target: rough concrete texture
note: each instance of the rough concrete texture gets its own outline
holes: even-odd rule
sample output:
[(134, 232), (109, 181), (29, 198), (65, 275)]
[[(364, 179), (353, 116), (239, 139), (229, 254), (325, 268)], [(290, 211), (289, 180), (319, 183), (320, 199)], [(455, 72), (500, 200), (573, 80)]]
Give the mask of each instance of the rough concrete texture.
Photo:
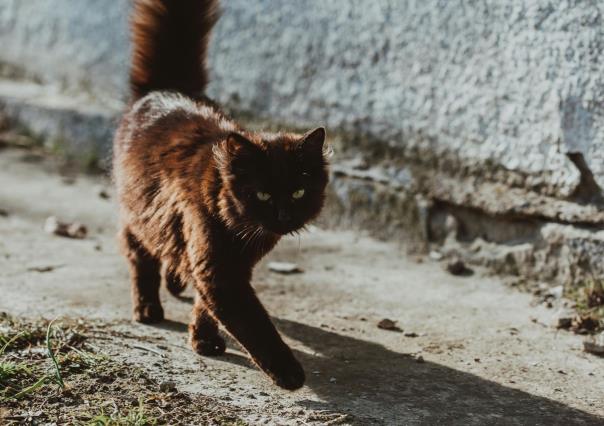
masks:
[(116, 99), (123, 99), (127, 67), (128, 15), (130, 8), (128, 0), (113, 1), (109, 3), (102, 0), (65, 0), (51, 1), (37, 0), (24, 2), (19, 0), (1, 0), (0, 5), (0, 60), (9, 68), (16, 69), (28, 77), (33, 77), (46, 84), (58, 85), (64, 90), (78, 93), (84, 91), (93, 92), (99, 102), (114, 103)]
[[(242, 417), (251, 425), (318, 425), (337, 424), (368, 425), (434, 424), (469, 425), (501, 424), (510, 425), (596, 425), (604, 422), (604, 359), (581, 352), (581, 337), (553, 329), (555, 309), (531, 305), (531, 296), (506, 287), (498, 278), (486, 277), (480, 269), (473, 276), (457, 277), (448, 274), (438, 262), (405, 255), (407, 246), (381, 242), (349, 232), (331, 232), (314, 229), (297, 239), (284, 240), (267, 260), (296, 262), (305, 272), (286, 276), (269, 272), (264, 261), (257, 269), (253, 281), (259, 295), (307, 371), (307, 386), (293, 394), (274, 387), (250, 362), (238, 346), (230, 341), (227, 356), (216, 358), (198, 357), (187, 347), (185, 330), (192, 304), (188, 298), (176, 299), (162, 292), (168, 320), (156, 327), (129, 323), (130, 305), (126, 262), (118, 255), (115, 237), (116, 207), (113, 199), (99, 198), (101, 188), (111, 192), (108, 181), (84, 176), (60, 176), (52, 164), (26, 150), (0, 149), (0, 207), (5, 211), (0, 220), (0, 310), (19, 316), (88, 318), (105, 322), (113, 337), (91, 341), (102, 352), (144, 368), (156, 379), (174, 381), (179, 390), (210, 395), (242, 410)], [(43, 223), (49, 215), (86, 224), (90, 234), (81, 241), (45, 234)], [(403, 333), (379, 329), (376, 324), (385, 317), (396, 321)]]
[(13, 125), (28, 134), (51, 151), (73, 160), (82, 166), (109, 166), (111, 142), (118, 118), (116, 111), (91, 102), (88, 96), (81, 94), (71, 96), (60, 92), (56, 87), (43, 86), (34, 82), (14, 81), (0, 79), (0, 116), (8, 118)]
[[(418, 148), (438, 157), (446, 154), (475, 169), (489, 162), (526, 174), (530, 185), (537, 185), (560, 195), (569, 195), (578, 183), (579, 173), (566, 156), (566, 152), (581, 152), (600, 183), (604, 182), (604, 168), (599, 141), (604, 140), (604, 111), (600, 103), (604, 86), (602, 6), (597, 2), (551, 1), (402, 1), (384, 0), (372, 2), (341, 0), (326, 2), (319, 0), (300, 2), (231, 0), (224, 2), (224, 14), (215, 33), (211, 61), (214, 77), (210, 92), (218, 99), (240, 109), (297, 124), (316, 122), (361, 133), (407, 150)], [(61, 83), (64, 87), (89, 90), (102, 99), (124, 99), (128, 53), (126, 24), (129, 6), (127, 1), (78, 0), (34, 1), (4, 0), (0, 4), (0, 61), (12, 63), (48, 82)]]

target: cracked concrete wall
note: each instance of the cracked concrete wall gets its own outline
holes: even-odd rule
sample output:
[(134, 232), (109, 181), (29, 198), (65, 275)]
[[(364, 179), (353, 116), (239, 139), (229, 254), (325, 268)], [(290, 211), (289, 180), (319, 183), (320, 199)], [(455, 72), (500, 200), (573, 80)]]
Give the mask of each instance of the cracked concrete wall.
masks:
[[(210, 64), (214, 75), (209, 94), (232, 107), (264, 117), (297, 125), (323, 123), (333, 129), (347, 130), (412, 154), (456, 159), (456, 168), (479, 171), (494, 167), (523, 176), (520, 185), (563, 198), (572, 195), (580, 181), (580, 173), (567, 156), (567, 152), (580, 153), (598, 185), (604, 185), (604, 106), (604, 42), (603, 3), (598, 1), (500, 0), (331, 0), (307, 0), (299, 2), (258, 0), (224, 0), (224, 12), (213, 41)], [(68, 92), (87, 91), (95, 101), (119, 108), (115, 101), (124, 99), (128, 61), (127, 15), (131, 5), (125, 0), (0, 0), (0, 61)]]

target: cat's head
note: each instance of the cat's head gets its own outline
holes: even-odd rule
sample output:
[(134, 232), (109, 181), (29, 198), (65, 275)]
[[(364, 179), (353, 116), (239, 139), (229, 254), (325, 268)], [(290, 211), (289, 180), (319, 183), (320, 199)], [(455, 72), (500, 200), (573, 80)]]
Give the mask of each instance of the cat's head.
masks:
[(264, 229), (282, 235), (298, 230), (319, 214), (325, 200), (325, 188), (328, 181), (327, 162), (324, 146), (325, 132), (324, 128), (318, 128), (303, 135), (287, 134), (270, 134), (244, 135), (237, 133), (232, 133), (213, 150), (227, 190), (229, 212), (239, 217), (232, 217), (230, 222), (244, 221), (259, 225)]

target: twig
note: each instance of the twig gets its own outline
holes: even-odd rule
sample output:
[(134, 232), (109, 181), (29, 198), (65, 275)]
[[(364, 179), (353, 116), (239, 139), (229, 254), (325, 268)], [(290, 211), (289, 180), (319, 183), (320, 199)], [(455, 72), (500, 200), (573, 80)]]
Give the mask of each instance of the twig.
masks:
[(142, 350), (150, 352), (155, 354), (161, 357), (162, 358), (166, 358), (166, 355), (159, 352), (155, 350), (154, 349), (139, 345), (132, 345), (133, 348)]

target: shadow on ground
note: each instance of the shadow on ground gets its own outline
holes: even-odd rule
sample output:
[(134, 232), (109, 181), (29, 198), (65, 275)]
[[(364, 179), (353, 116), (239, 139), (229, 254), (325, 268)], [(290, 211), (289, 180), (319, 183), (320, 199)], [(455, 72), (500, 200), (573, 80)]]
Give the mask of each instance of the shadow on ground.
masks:
[(286, 335), (302, 342), (323, 356), (310, 356), (299, 354), (307, 371), (322, 371), (338, 379), (336, 385), (310, 374), (307, 383), (322, 399), (328, 401), (323, 408), (353, 411), (360, 403), (371, 412), (371, 417), (380, 416), (389, 423), (397, 419), (406, 422), (420, 421), (427, 424), (509, 424), (536, 425), (601, 424), (603, 419), (550, 400), (496, 384), (473, 375), (429, 362), (418, 363), (413, 357), (388, 350), (381, 345), (349, 337), (300, 323), (286, 320), (276, 320), (279, 327)]
[[(307, 370), (307, 384), (324, 402), (304, 400), (299, 404), (315, 410), (339, 411), (353, 414), (355, 424), (444, 424), (483, 425), (488, 424), (549, 425), (602, 425), (602, 419), (551, 400), (497, 384), (474, 375), (462, 372), (431, 362), (418, 363), (414, 357), (392, 351), (378, 344), (342, 335), (298, 322), (275, 318), (274, 320), (281, 332), (313, 350), (315, 355), (297, 351), (297, 355)], [(187, 325), (176, 321), (168, 320), (156, 327), (177, 332), (187, 332)], [(250, 362), (237, 354), (227, 353), (222, 359), (227, 362), (253, 368)], [(229, 348), (235, 343), (229, 338)]]

